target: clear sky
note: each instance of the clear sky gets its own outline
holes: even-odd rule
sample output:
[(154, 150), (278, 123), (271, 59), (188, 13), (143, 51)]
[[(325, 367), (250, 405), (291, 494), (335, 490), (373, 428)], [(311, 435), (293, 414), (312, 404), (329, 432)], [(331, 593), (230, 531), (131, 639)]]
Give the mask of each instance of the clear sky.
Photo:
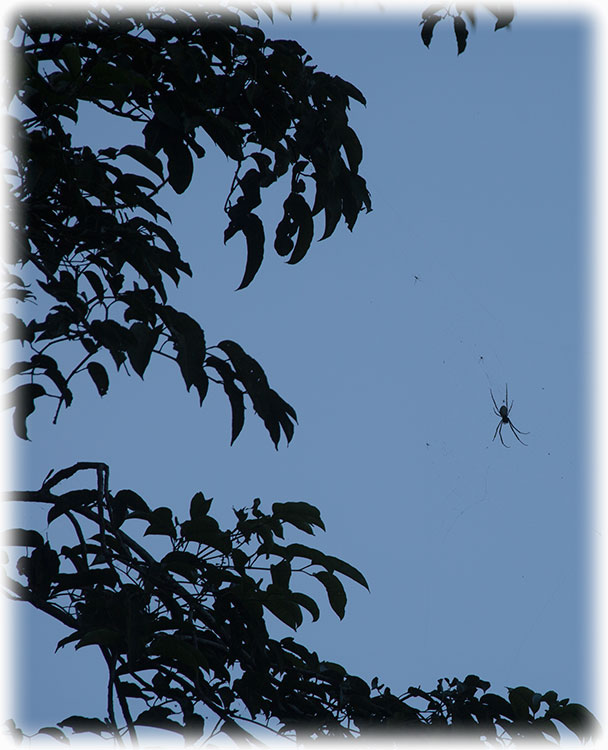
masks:
[[(367, 108), (353, 102), (351, 122), (365, 148), (361, 170), (372, 194), (373, 212), (360, 217), (353, 233), (341, 226), (330, 239), (315, 243), (302, 263), (289, 267), (270, 249), (254, 283), (238, 293), (246, 253), (238, 238), (223, 246), (223, 204), (232, 173), (224, 158), (211, 153), (198, 163), (194, 182), (184, 196), (160, 195), (174, 218), (173, 231), (195, 276), (182, 282), (171, 303), (199, 319), (210, 343), (233, 338), (263, 365), (272, 386), (297, 409), (299, 421), (292, 443), (276, 450), (251, 410), (236, 445), (229, 447), (230, 413), (223, 391), (215, 389), (200, 410), (196, 394), (186, 394), (176, 366), (154, 359), (144, 380), (115, 373), (104, 399), (82, 378), (73, 404), (52, 427), (50, 410), (38, 409), (30, 420), (31, 443), (16, 445), (20, 489), (38, 489), (47, 472), (83, 460), (108, 462), (112, 490), (130, 487), (154, 506), (169, 505), (182, 517), (197, 489), (213, 497), (216, 514), (229, 523), (233, 510), (259, 496), (268, 508), (273, 501), (304, 500), (319, 506), (328, 531), (315, 541), (319, 547), (356, 565), (367, 577), (372, 593), (349, 584), (346, 617), (341, 622), (326, 605), (320, 622), (304, 625), (294, 637), (367, 680), (377, 676), (399, 694), (413, 684), (432, 689), (438, 678), (479, 674), (498, 692), (519, 685), (557, 693), (598, 711), (590, 675), (589, 547), (598, 533), (591, 516), (589, 470), (589, 402), (590, 164), (591, 22), (586, 15), (517, 17), (511, 30), (493, 32), (493, 17), (482, 12), (465, 53), (457, 57), (452, 30), (440, 25), (429, 51), (420, 40), (417, 18), (378, 11), (368, 17), (322, 12), (314, 23), (304, 11), (267, 29), (270, 36), (297, 39), (321, 69), (354, 83), (367, 97)], [(105, 703), (105, 674), (92, 649), (52, 651), (64, 628), (22, 605), (10, 608), (20, 639), (20, 704), (12, 713), (18, 724), (34, 727), (52, 724), (72, 714), (102, 715)], [(122, 125), (84, 115), (75, 140), (100, 147), (135, 142)], [(528, 433), (523, 446), (505, 430), (506, 448), (492, 438), (497, 425), (489, 390), (501, 404), (508, 383), (514, 425)], [(269, 236), (283, 196), (261, 210)], [(276, 622), (278, 636), (292, 632)]]

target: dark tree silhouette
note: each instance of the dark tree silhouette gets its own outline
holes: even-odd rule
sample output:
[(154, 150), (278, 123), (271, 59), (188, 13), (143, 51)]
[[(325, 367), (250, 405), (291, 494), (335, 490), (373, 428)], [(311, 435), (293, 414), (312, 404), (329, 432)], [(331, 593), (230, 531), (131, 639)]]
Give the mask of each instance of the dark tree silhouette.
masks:
[[(240, 289), (252, 282), (263, 260), (266, 229), (257, 213), (264, 189), (278, 182), (284, 189), (283, 215), (274, 231), (274, 250), (293, 264), (303, 259), (316, 233), (327, 239), (341, 220), (352, 230), (360, 213), (372, 209), (365, 181), (359, 174), (362, 146), (348, 123), (349, 105), (366, 99), (352, 83), (319, 71), (297, 41), (270, 40), (256, 24), (257, 11), (199, 8), (130, 14), (90, 8), (66, 17), (17, 14), (10, 31), (18, 115), (11, 118), (10, 142), (15, 168), (10, 170), (12, 254), (6, 294), (24, 305), (35, 299), (42, 314), (29, 320), (8, 314), (9, 334), (29, 349), (29, 358), (13, 363), (8, 374), (19, 382), (9, 396), (16, 435), (27, 440), (27, 420), (41, 398), (56, 399), (56, 413), (72, 404), (75, 377), (86, 371), (103, 397), (109, 389), (108, 363), (144, 377), (153, 354), (173, 358), (189, 391), (194, 386), (202, 405), (210, 381), (222, 385), (232, 407), (232, 442), (243, 428), (246, 397), (264, 423), (274, 445), (293, 436), (296, 413), (271, 387), (260, 364), (231, 339), (208, 348), (200, 323), (171, 305), (167, 284), (192, 273), (167, 225), (171, 218), (159, 201), (162, 189), (183, 193), (191, 183), (195, 160), (205, 156), (209, 138), (234, 163), (234, 178), (225, 204), (227, 240), (242, 234), (248, 253)], [(346, 603), (343, 577), (367, 587), (364, 576), (348, 563), (298, 541), (286, 541), (294, 531), (309, 535), (324, 527), (319, 510), (305, 502), (274, 503), (268, 512), (258, 499), (236, 512), (234, 527), (223, 530), (211, 514), (212, 501), (199, 492), (191, 499), (189, 517), (179, 521), (170, 507), (152, 508), (136, 491), (111, 489), (108, 465), (85, 461), (48, 475), (40, 489), (9, 493), (8, 501), (48, 504), (48, 530), (14, 529), (5, 532), (5, 546), (26, 550), (19, 559), (5, 553), (4, 591), (11, 599), (26, 602), (65, 625), (69, 633), (57, 646), (98, 647), (107, 665), (107, 704), (105, 717), (71, 716), (38, 731), (65, 743), (68, 729), (136, 745), (142, 728), (161, 728), (184, 736), (187, 742), (205, 741), (222, 731), (238, 744), (257, 744), (260, 731), (276, 733), (303, 741), (324, 737), (367, 738), (389, 732), (453, 735), (465, 729), (487, 743), (529, 738), (559, 738), (558, 721), (586, 740), (596, 723), (585, 707), (522, 687), (510, 689), (506, 698), (489, 692), (490, 684), (476, 676), (439, 681), (432, 691), (413, 687), (398, 695), (375, 679), (369, 684), (288, 637), (276, 641), (265, 626), (268, 611), (296, 631), (305, 617), (320, 618), (319, 604), (297, 583), (308, 579), (325, 591), (330, 607), (342, 619)], [(141, 143), (93, 148), (73, 146), (71, 130), (83, 101), (141, 128)], [(423, 41), (428, 45), (440, 9), (432, 5), (423, 16)], [(61, 483), (93, 470), (96, 480), (59, 493)], [(459, 53), (466, 42), (460, 8), (454, 17)], [(22, 741), (25, 732), (8, 722), (13, 737)]]

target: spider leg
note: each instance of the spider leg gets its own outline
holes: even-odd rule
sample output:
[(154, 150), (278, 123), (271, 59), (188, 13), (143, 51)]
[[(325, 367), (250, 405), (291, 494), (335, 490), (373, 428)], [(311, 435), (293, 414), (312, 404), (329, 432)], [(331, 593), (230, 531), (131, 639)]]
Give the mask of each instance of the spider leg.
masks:
[[(517, 433), (518, 432), (511, 422), (509, 421), (508, 423), (513, 433), (518, 441), (522, 444), (526, 446), (528, 445), (524, 442), (524, 441), (520, 439)], [(521, 433), (524, 434), (529, 434), (527, 433)]]
[(516, 432), (520, 434), (524, 434), (526, 435), (530, 434), (528, 430), (528, 432), (522, 431), (515, 427), (511, 421), (510, 419), (509, 422), (509, 423), (512, 429)]
[(500, 440), (503, 446), (508, 448), (511, 446), (509, 446), (504, 442), (502, 434), (502, 426), (505, 424), (502, 420), (499, 424), (498, 429)]
[(508, 398), (508, 384), (505, 384), (506, 393), (505, 400), (505, 405), (507, 406), (507, 410), (510, 411), (509, 407), (508, 406), (509, 399)]
[(500, 427), (502, 423), (502, 419), (498, 424), (495, 431), (493, 438), (493, 442), (494, 441), (498, 433)]
[(498, 416), (500, 416), (499, 408), (493, 395), (492, 389), (490, 389), (492, 399), (495, 409), (495, 411)]

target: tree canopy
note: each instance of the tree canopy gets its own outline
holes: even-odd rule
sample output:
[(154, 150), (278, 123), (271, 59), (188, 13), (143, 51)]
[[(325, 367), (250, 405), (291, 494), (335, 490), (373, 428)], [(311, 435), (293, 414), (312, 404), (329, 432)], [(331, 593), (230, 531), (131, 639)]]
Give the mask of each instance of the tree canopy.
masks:
[[(10, 119), (10, 146), (15, 158), (11, 228), (14, 264), (35, 269), (36, 291), (16, 273), (8, 275), (8, 295), (20, 300), (36, 299), (47, 316), (26, 321), (9, 313), (10, 333), (33, 351), (31, 359), (13, 363), (9, 374), (24, 382), (9, 395), (16, 434), (27, 439), (27, 420), (39, 398), (54, 398), (59, 409), (73, 402), (72, 382), (86, 371), (103, 397), (109, 389), (108, 360), (143, 377), (154, 353), (175, 359), (187, 390), (194, 387), (202, 404), (211, 381), (222, 385), (232, 407), (232, 442), (243, 428), (246, 395), (277, 446), (282, 433), (290, 441), (297, 413), (271, 388), (261, 366), (235, 342), (226, 340), (210, 347), (197, 320), (168, 304), (167, 282), (177, 283), (192, 272), (166, 225), (171, 217), (155, 198), (165, 184), (182, 194), (191, 182), (195, 159), (203, 158), (211, 140), (234, 164), (234, 179), (224, 207), (228, 219), (224, 240), (243, 235), (248, 254), (240, 289), (251, 283), (263, 260), (266, 230), (256, 211), (263, 190), (280, 180), (284, 187), (283, 216), (274, 231), (274, 250), (292, 265), (302, 260), (314, 239), (314, 216), (324, 215), (323, 240), (331, 235), (341, 219), (352, 230), (361, 211), (372, 209), (365, 181), (358, 173), (363, 148), (347, 121), (351, 100), (365, 104), (364, 96), (349, 82), (316, 70), (307, 53), (294, 41), (268, 39), (260, 28), (242, 23), (239, 15), (227, 9), (202, 9), (147, 12), (146, 16), (129, 18), (118, 10), (87, 11), (67, 18), (15, 17), (12, 32), (15, 97), (30, 114)], [(88, 101), (109, 114), (141, 125), (142, 143), (99, 149), (72, 146), (69, 125), (78, 121), (78, 106)], [(128, 171), (135, 161), (146, 174)], [(68, 352), (58, 344), (73, 343)], [(59, 351), (60, 363), (49, 353)]]
[[(223, 386), (232, 408), (232, 443), (243, 429), (246, 397), (262, 420), (275, 447), (293, 436), (296, 411), (271, 387), (262, 366), (233, 340), (208, 346), (201, 323), (170, 304), (170, 286), (192, 272), (168, 226), (171, 217), (159, 202), (163, 187), (182, 194), (190, 186), (195, 163), (215, 144), (233, 164), (234, 176), (225, 204), (225, 241), (241, 236), (247, 251), (241, 290), (252, 282), (263, 261), (267, 229), (257, 212), (265, 189), (279, 184), (284, 195), (282, 218), (273, 229), (275, 251), (293, 265), (303, 259), (316, 236), (327, 240), (342, 220), (352, 231), (360, 213), (371, 210), (371, 199), (359, 169), (364, 151), (347, 118), (351, 103), (365, 104), (364, 96), (352, 83), (319, 70), (297, 41), (269, 39), (256, 23), (258, 10), (196, 7), (187, 10), (161, 9), (130, 16), (118, 8), (90, 9), (65, 17), (20, 12), (11, 25), (14, 107), (9, 130), (14, 169), (9, 170), (12, 256), (6, 272), (7, 294), (21, 304), (36, 300), (41, 314), (28, 320), (8, 312), (9, 335), (30, 350), (29, 359), (13, 362), (7, 376), (20, 382), (8, 396), (16, 435), (28, 440), (27, 421), (41, 398), (57, 401), (55, 417), (73, 402), (76, 376), (86, 371), (103, 397), (111, 385), (108, 366), (144, 377), (153, 355), (174, 359), (188, 392), (193, 386), (202, 405), (210, 382)], [(212, 500), (199, 491), (191, 498), (188, 517), (180, 520), (170, 506), (154, 508), (133, 489), (112, 489), (107, 464), (85, 461), (49, 474), (39, 489), (9, 493), (9, 501), (49, 505), (46, 530), (16, 528), (5, 532), (4, 546), (26, 550), (19, 558), (4, 554), (4, 592), (13, 600), (26, 601), (70, 630), (57, 647), (98, 647), (107, 666), (108, 698), (104, 717), (70, 716), (38, 732), (66, 743), (68, 730), (136, 744), (142, 728), (165, 729), (193, 743), (224, 733), (240, 745), (258, 744), (262, 730), (303, 741), (322, 738), (375, 738), (379, 732), (453, 736), (465, 730), (488, 744), (523, 739), (559, 739), (558, 721), (584, 741), (595, 730), (595, 720), (584, 706), (521, 686), (509, 689), (506, 697), (489, 692), (490, 683), (475, 675), (439, 680), (432, 690), (412, 686), (398, 694), (375, 678), (369, 683), (290, 638), (273, 639), (265, 620), (269, 612), (295, 631), (309, 615), (316, 622), (321, 612), (313, 592), (321, 590), (338, 618), (346, 613), (345, 579), (367, 587), (365, 576), (349, 563), (291, 538), (325, 529), (319, 509), (306, 502), (275, 502), (268, 510), (259, 498), (234, 511), (234, 526), (223, 529), (211, 514)], [(83, 102), (141, 128), (141, 142), (98, 149), (72, 145), (72, 130)], [(436, 22), (452, 17), (459, 53), (464, 50), (463, 13), (474, 23), (473, 10), (436, 5), (423, 11), (421, 35), (428, 47)], [(496, 27), (507, 26), (514, 15), (502, 9)], [(79, 488), (59, 491), (60, 483), (80, 479)], [(25, 732), (8, 721), (12, 737), (22, 741)], [(86, 471), (94, 471), (94, 482), (80, 480)], [(260, 4), (261, 12), (273, 17), (272, 7)]]

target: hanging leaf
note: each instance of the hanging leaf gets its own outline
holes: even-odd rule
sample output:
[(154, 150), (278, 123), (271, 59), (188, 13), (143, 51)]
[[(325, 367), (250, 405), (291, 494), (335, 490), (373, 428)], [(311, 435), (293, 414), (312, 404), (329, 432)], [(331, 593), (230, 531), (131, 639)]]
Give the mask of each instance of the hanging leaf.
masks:
[(469, 33), (464, 20), (461, 16), (455, 16), (453, 20), (455, 34), (457, 42), (458, 56), (466, 49), (466, 41)]
[(437, 15), (430, 15), (424, 22), (422, 25), (421, 36), (423, 42), (428, 49), (431, 42), (433, 34), (434, 29), (436, 25), (441, 19), (441, 17)]
[(243, 289), (249, 285), (257, 273), (263, 260), (265, 236), (262, 222), (256, 214), (251, 214), (243, 219), (241, 226), (241, 231), (245, 234), (247, 249), (247, 257), (246, 266), (243, 278), (237, 290)]
[(87, 369), (99, 393), (102, 397), (107, 393), (109, 385), (109, 378), (106, 370), (103, 365), (95, 361), (93, 361), (87, 364)]
[(25, 440), (29, 439), (27, 433), (26, 420), (35, 410), (34, 400), (46, 394), (45, 389), (40, 385), (36, 383), (29, 383), (24, 385), (19, 386), (6, 396), (4, 400), (4, 408), (14, 407), (13, 418), (13, 427), (17, 436)]
[(154, 173), (163, 180), (164, 175), (162, 162), (157, 156), (147, 149), (136, 145), (129, 145), (122, 147), (118, 153), (127, 155), (134, 159)]
[(168, 160), (169, 183), (176, 193), (180, 194), (184, 192), (189, 186), (193, 176), (194, 165), (190, 151), (180, 138), (172, 135), (165, 140), (163, 144), (163, 148), (167, 156)]
[(498, 4), (485, 2), (484, 4), (486, 7), (497, 19), (494, 30), (498, 30), (505, 27), (509, 26), (513, 20), (515, 15), (515, 11), (514, 6), (510, 3), (504, 3)]
[(326, 590), (330, 605), (339, 618), (343, 619), (345, 612), (346, 601), (347, 601), (345, 592), (341, 582), (335, 575), (325, 571), (320, 571), (312, 574), (323, 584)]

